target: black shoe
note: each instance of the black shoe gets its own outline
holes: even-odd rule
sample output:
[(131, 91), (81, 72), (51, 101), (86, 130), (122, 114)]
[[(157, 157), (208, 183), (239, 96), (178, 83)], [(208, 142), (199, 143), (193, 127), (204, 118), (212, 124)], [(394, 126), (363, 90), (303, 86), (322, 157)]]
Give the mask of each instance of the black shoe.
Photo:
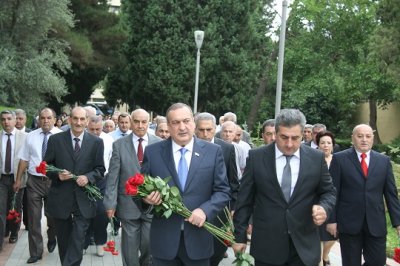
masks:
[(10, 235), (10, 231), (8, 231), (6, 230), (4, 234), (4, 237), (8, 237)]
[(43, 259), (42, 258), (41, 256), (31, 256), (27, 261), (28, 264), (35, 263), (39, 260)]
[(11, 234), (10, 238), (9, 239), (9, 243), (13, 244), (17, 242), (18, 238), (18, 234)]
[(54, 240), (52, 241), (48, 241), (47, 246), (47, 250), (48, 248), (49, 253), (52, 253), (54, 250), (56, 246), (57, 242), (58, 241)]

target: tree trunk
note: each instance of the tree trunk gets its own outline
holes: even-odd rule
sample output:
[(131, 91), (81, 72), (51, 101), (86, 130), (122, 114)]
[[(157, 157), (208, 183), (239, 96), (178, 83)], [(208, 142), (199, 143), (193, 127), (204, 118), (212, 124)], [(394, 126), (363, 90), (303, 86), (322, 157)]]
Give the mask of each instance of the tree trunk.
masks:
[(374, 133), (374, 144), (380, 144), (382, 143), (380, 138), (377, 126), (377, 105), (375, 100), (371, 99), (369, 99), (369, 108), (370, 112), (369, 117), (369, 124), (375, 132)]
[[(247, 120), (248, 130), (250, 131), (253, 129), (257, 115), (257, 112), (259, 108), (262, 99), (265, 93), (268, 82), (268, 74), (272, 68), (272, 64), (268, 64), (260, 81), (257, 91), (255, 100), (251, 107)], [(270, 58), (270, 62), (272, 62), (276, 59), (278, 51), (277, 47), (271, 53)]]

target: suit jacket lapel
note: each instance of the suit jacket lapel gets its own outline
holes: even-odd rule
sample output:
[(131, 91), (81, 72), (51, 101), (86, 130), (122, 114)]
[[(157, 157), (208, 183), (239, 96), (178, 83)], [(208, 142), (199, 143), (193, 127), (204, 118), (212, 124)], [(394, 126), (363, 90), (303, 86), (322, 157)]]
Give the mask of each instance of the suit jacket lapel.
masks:
[(133, 158), (132, 164), (133, 163), (135, 163), (137, 168), (137, 169), (141, 169), (140, 168), (139, 162), (137, 156), (137, 152), (135, 149), (133, 142), (133, 138), (132, 133), (128, 135), (130, 136), (123, 139), (126, 145), (122, 145), (125, 147), (126, 151), (127, 155), (128, 153), (129, 158)]
[[(284, 196), (280, 185), (278, 181), (276, 170), (276, 163), (275, 144), (271, 144), (266, 147), (265, 151), (265, 155), (263, 156), (263, 160), (265, 167), (265, 169), (273, 169), (268, 172), (266, 171), (267, 185), (271, 185), (271, 186), (276, 188), (274, 189), (279, 196), (279, 202), (282, 203), (282, 206), (286, 206), (287, 204), (286, 200)], [(273, 158), (272, 160), (270, 159)]]
[(75, 156), (72, 144), (72, 140), (71, 137), (72, 132), (69, 130), (64, 133), (64, 143), (67, 151), (71, 157), (74, 161), (74, 163), (77, 159), (77, 156)]
[(185, 189), (188, 187), (194, 178), (196, 172), (202, 161), (204, 157), (204, 151), (203, 153), (204, 143), (199, 142), (195, 137), (194, 139), (193, 150), (190, 165), (186, 183), (185, 185)]
[(293, 190), (293, 192), (289, 201), (290, 202), (292, 202), (299, 190), (300, 192), (301, 190), (301, 186), (303, 185), (305, 177), (303, 172), (307, 172), (307, 168), (308, 166), (313, 164), (314, 162), (308, 157), (310, 156), (306, 156), (307, 152), (307, 151), (301, 144), (300, 146), (300, 160), (299, 173), (296, 184)]
[[(352, 150), (348, 155), (349, 159), (355, 166), (361, 177), (364, 179), (364, 176), (361, 168), (361, 164), (358, 158), (358, 156), (356, 151), (353, 147)], [(371, 164), (371, 159), (370, 162)]]

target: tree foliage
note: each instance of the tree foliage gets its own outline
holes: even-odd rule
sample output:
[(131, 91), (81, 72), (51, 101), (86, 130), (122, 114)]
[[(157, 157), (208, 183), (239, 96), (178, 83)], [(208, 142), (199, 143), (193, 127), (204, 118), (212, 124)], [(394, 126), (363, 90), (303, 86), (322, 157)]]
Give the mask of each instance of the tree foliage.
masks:
[[(109, 7), (106, 0), (71, 0), (71, 9), (75, 17), (75, 27), (70, 31), (62, 32), (60, 36), (69, 42), (70, 48), (68, 52), (69, 59), (72, 63), (71, 70), (64, 75), (68, 88), (68, 94), (62, 98), (63, 103), (73, 104), (77, 103), (82, 104), (86, 102), (94, 90), (96, 84), (103, 80), (110, 68), (119, 63), (118, 52), (125, 38), (125, 33), (120, 24), (120, 19), (118, 15), (109, 11)], [(60, 105), (54, 100), (52, 104), (55, 108)]]
[(379, 23), (376, 19), (377, 2), (372, 0), (330, 0), (322, 2), (315, 0), (306, 0), (293, 2), (288, 27), (288, 35), (285, 71), (286, 78), (284, 100), (285, 105), (302, 109), (311, 123), (321, 122), (327, 124), (328, 128), (337, 133), (346, 133), (350, 130), (356, 105), (366, 101), (373, 101), (379, 104), (387, 103), (396, 99), (396, 86), (379, 69), (374, 61), (370, 59), (370, 38)]
[(59, 73), (64, 73), (71, 67), (64, 50), (68, 47), (66, 42), (55, 36), (59, 32), (66, 31), (73, 26), (73, 16), (68, 8), (69, 0), (63, 0), (27, 1), (13, 0), (3, 1), (0, 13), (0, 102), (4, 104), (22, 107), (28, 111), (33, 111), (45, 104), (49, 93), (58, 99), (66, 93), (65, 81)]
[[(194, 40), (194, 30), (205, 30), (205, 35), (203, 45), (201, 49), (201, 61), (198, 104), (198, 111), (208, 111), (218, 115), (226, 111), (235, 111), (243, 121), (254, 95), (266, 56), (262, 52), (267, 45), (264, 12), (263, 7), (266, 1), (174, 1), (170, 0), (162, 1), (148, 0), (150, 1), (123, 1), (123, 16), (128, 29), (128, 40), (124, 48), (124, 54), (128, 63), (127, 67), (119, 67), (121, 78), (118, 83), (114, 78), (119, 78), (114, 75), (109, 77), (107, 84), (106, 95), (112, 95), (114, 101), (127, 102), (133, 109), (137, 105), (163, 114), (171, 103), (180, 101), (192, 105), (194, 93), (196, 57), (197, 51)], [(121, 85), (118, 91), (115, 84)], [(260, 27), (263, 21), (264, 28)]]

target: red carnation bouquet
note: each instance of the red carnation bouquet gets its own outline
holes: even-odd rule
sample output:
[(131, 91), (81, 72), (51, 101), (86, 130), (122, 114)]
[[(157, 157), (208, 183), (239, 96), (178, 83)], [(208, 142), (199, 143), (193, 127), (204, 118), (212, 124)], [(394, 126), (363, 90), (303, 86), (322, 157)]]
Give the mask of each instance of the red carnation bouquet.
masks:
[(396, 247), (394, 250), (393, 260), (397, 262), (398, 263), (400, 263), (400, 247)]
[[(143, 198), (147, 196), (153, 191), (157, 191), (161, 194), (162, 203), (159, 205), (154, 205), (154, 211), (165, 218), (169, 218), (173, 212), (185, 218), (189, 218), (191, 216), (192, 212), (184, 205), (178, 188), (174, 186), (170, 187), (168, 183), (171, 177), (163, 179), (159, 177), (153, 177), (137, 173), (128, 179), (125, 185), (126, 194), (136, 197)], [(224, 244), (228, 246), (235, 243), (235, 240), (233, 234), (233, 223), (228, 210), (229, 219), (228, 220), (228, 225), (220, 228), (208, 222), (204, 223), (203, 227), (215, 237)], [(236, 256), (235, 264), (241, 266), (254, 265), (254, 258), (249, 254), (238, 253)]]
[(109, 252), (113, 255), (119, 255), (119, 253), (117, 249), (116, 250), (116, 245), (114, 233), (114, 219), (113, 217), (109, 219), (109, 223), (108, 238), (109, 239), (106, 243), (106, 246), (103, 247), (103, 250), (107, 252)]
[(17, 193), (13, 193), (13, 197), (11, 205), (11, 208), (8, 213), (6, 219), (8, 221), (14, 221), (14, 223), (19, 224), (21, 220), (21, 214), (17, 211), (15, 209), (16, 201)]
[[(103, 198), (99, 188), (95, 185), (87, 184), (87, 185), (83, 187), (90, 200), (95, 201)], [(59, 173), (65, 171), (65, 170), (56, 167), (52, 165), (47, 164), (45, 161), (42, 161), (39, 166), (36, 167), (36, 172), (42, 174), (46, 176), (48, 171), (52, 172), (56, 172)], [(78, 176), (72, 174), (72, 179), (77, 180)]]

